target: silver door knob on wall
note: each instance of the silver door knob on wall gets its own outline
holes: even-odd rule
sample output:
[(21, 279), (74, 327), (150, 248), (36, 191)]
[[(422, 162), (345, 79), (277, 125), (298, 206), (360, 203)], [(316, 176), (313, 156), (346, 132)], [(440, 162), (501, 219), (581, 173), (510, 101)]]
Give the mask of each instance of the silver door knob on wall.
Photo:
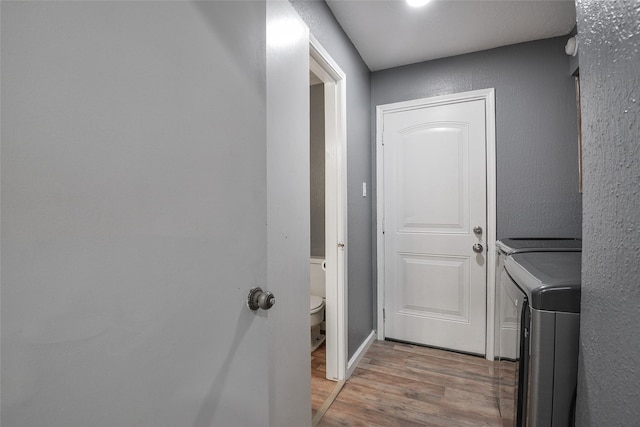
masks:
[(252, 310), (258, 310), (260, 307), (264, 310), (269, 310), (275, 303), (275, 297), (272, 293), (268, 291), (263, 291), (260, 287), (256, 287), (251, 289), (249, 293), (247, 303), (248, 307)]
[(480, 226), (475, 226), (473, 229), (473, 231), (474, 233), (479, 235), (483, 233), (483, 228)]
[(475, 243), (472, 248), (474, 252), (478, 253), (482, 253), (483, 251), (483, 245), (479, 243)]

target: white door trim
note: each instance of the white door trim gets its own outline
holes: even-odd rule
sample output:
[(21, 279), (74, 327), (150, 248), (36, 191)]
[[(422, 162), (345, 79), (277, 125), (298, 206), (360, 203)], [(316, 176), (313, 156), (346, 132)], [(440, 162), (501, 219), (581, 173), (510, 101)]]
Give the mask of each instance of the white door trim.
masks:
[(316, 39), (310, 33), (310, 70), (324, 82), (325, 112), (325, 258), (327, 262), (326, 281), (326, 366), (327, 378), (333, 380), (345, 380), (347, 373), (347, 257), (348, 249), (347, 236), (346, 137), (346, 75)]
[(486, 357), (489, 361), (494, 359), (494, 355), (495, 275), (496, 210), (496, 155), (495, 122), (495, 90), (491, 88), (460, 93), (380, 105), (376, 106), (376, 163), (377, 199), (377, 310), (377, 340), (384, 340), (384, 315), (383, 311), (385, 299), (384, 265), (384, 240), (383, 236), (384, 200), (384, 161), (382, 147), (383, 123), (384, 114), (392, 112), (402, 111), (425, 107), (477, 100), (485, 100), (486, 128), (487, 216), (487, 228), (486, 232), (487, 256), (486, 349)]

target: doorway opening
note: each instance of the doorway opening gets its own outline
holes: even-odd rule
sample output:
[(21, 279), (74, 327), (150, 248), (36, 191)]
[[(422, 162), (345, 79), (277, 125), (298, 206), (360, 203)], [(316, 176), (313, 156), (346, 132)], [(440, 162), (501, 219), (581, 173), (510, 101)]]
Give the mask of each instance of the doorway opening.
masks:
[(347, 369), (347, 232), (346, 149), (346, 75), (316, 39), (310, 36), (310, 73), (323, 88), (322, 93), (324, 100), (324, 258), (326, 262), (325, 281), (326, 378), (335, 381), (345, 380)]

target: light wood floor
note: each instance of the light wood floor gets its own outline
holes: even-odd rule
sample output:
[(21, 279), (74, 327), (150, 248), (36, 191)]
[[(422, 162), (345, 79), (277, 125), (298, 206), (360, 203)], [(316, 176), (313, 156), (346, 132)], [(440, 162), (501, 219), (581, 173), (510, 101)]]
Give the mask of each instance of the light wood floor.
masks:
[(376, 340), (318, 425), (322, 427), (347, 426), (386, 427), (400, 426), (404, 427), (423, 426), (456, 427), (500, 426), (500, 422), (493, 379), (493, 370), (496, 364), (483, 358), (412, 345)]
[(326, 347), (324, 343), (311, 354), (311, 377), (312, 399), (312, 417), (314, 417), (325, 401), (329, 398), (337, 384), (337, 382), (331, 381), (326, 379)]

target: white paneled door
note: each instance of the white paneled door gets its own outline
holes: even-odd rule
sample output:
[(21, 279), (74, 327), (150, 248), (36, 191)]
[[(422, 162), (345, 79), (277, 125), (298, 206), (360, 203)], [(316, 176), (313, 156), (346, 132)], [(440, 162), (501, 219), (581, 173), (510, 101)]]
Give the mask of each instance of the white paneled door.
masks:
[(382, 150), (384, 168), (383, 191), (384, 291), (384, 333), (390, 338), (478, 354), (485, 354), (486, 326), (486, 240), (487, 208), (485, 99), (476, 99), (471, 101), (443, 103), (386, 111), (383, 116)]

